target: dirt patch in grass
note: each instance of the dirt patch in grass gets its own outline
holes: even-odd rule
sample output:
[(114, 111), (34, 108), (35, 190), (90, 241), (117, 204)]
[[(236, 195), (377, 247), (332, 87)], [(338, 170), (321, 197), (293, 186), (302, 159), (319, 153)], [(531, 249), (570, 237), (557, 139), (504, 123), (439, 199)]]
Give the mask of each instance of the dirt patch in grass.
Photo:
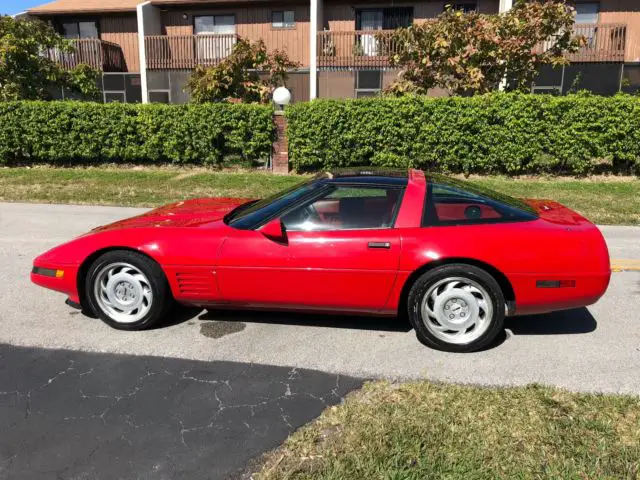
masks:
[(351, 394), (343, 404), (326, 410), (318, 420), (294, 433), (281, 448), (267, 455), (263, 466), (253, 476), (256, 480), (293, 479), (350, 479), (355, 478), (413, 479), (444, 478), (452, 479), (571, 478), (581, 479), (610, 478), (638, 479), (640, 474), (640, 398), (628, 396), (577, 394), (558, 389), (538, 386), (505, 389), (436, 384), (425, 382), (398, 384), (379, 382), (366, 385), (362, 390)]

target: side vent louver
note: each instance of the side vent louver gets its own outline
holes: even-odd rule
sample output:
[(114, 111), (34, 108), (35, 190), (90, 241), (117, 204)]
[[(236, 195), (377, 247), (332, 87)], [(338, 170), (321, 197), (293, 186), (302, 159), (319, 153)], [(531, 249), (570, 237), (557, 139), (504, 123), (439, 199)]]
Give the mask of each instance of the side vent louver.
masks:
[(214, 278), (212, 273), (204, 272), (176, 272), (176, 278), (179, 290), (181, 294), (186, 296), (207, 297), (213, 296), (214, 284)]

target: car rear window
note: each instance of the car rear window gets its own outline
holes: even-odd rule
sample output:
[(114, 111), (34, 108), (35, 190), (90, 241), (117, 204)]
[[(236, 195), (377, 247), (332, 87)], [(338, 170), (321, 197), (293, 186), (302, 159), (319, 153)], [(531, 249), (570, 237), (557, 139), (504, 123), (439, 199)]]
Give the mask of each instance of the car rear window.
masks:
[(528, 221), (536, 219), (537, 215), (533, 209), (524, 202), (508, 196), (461, 181), (438, 176), (431, 179), (425, 201), (422, 224), (423, 226), (444, 225), (456, 225)]

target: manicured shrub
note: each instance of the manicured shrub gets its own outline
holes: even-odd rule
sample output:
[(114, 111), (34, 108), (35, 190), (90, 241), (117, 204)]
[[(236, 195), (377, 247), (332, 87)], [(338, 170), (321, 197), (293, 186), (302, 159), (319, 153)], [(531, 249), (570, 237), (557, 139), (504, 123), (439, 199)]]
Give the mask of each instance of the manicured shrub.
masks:
[(582, 174), (597, 170), (640, 171), (640, 98), (626, 95), (608, 97), (580, 94), (559, 97), (540, 95), (494, 93), (480, 96), (440, 98), (418, 97), (361, 99), (357, 100), (320, 100), (292, 105), (287, 109), (290, 158), (294, 167), (300, 171), (369, 165), (401, 167), (409, 166), (446, 172), (518, 174), (544, 172)]
[(99, 162), (132, 163), (160, 162), (210, 164), (221, 163), (225, 157), (233, 155), (250, 161), (269, 157), (273, 137), (272, 110), (269, 106), (235, 104), (159, 105), (106, 104), (71, 102), (0, 102), (0, 164), (23, 163), (95, 163)]

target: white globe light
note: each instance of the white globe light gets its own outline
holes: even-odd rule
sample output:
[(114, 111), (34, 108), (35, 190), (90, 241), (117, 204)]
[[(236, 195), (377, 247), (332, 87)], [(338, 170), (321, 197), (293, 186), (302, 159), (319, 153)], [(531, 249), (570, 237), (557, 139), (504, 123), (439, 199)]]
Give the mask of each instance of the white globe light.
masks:
[(284, 106), (289, 104), (291, 100), (291, 92), (285, 87), (279, 87), (274, 90), (273, 95), (273, 100), (277, 105)]

